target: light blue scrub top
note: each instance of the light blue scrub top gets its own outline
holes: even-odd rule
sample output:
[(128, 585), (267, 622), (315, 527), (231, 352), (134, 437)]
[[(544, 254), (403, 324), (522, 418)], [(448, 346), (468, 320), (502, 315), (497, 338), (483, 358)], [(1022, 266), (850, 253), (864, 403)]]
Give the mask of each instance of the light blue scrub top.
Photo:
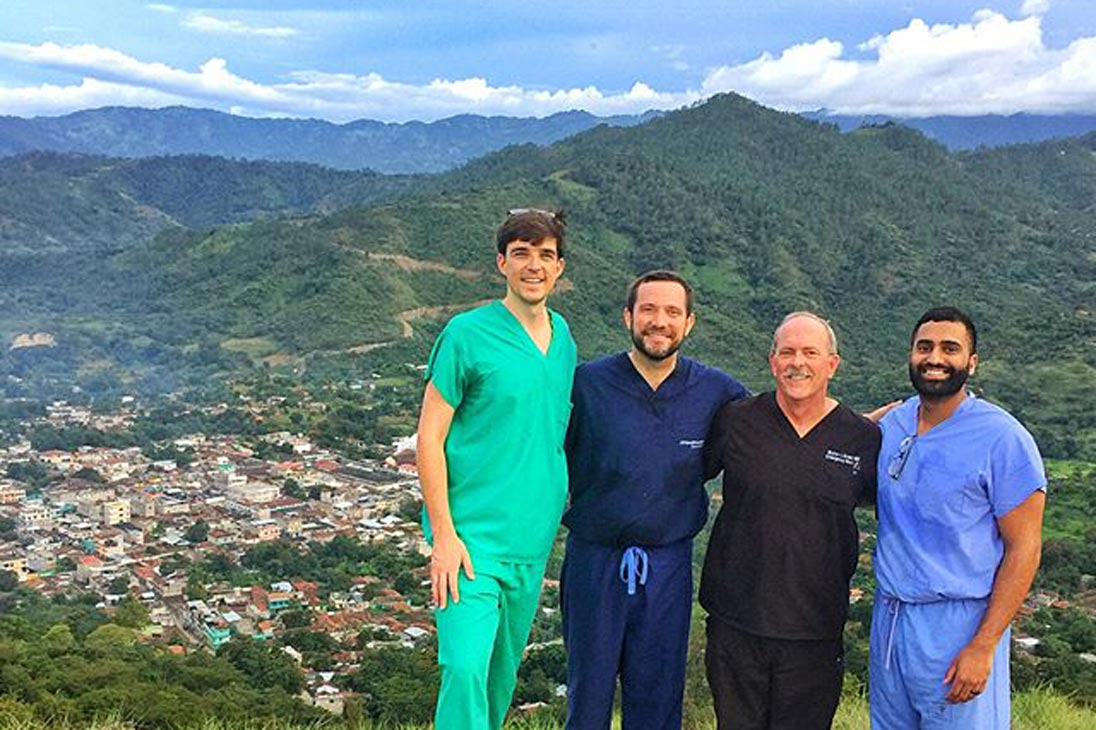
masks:
[[(988, 597), (1005, 548), (995, 520), (1011, 511), (1047, 483), (1042, 459), (1032, 436), (1018, 421), (1001, 408), (970, 395), (947, 420), (917, 437), (917, 419), (920, 400), (916, 395), (886, 415), (881, 422), (883, 438), (878, 464), (878, 539), (873, 563), (880, 592), (910, 604), (955, 599), (978, 599)], [(914, 434), (898, 479), (891, 476), (899, 464), (902, 441)]]

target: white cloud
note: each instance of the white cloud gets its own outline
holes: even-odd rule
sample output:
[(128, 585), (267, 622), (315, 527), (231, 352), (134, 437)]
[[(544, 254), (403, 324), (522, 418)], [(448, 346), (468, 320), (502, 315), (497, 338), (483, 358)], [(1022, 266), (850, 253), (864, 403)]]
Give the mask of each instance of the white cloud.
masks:
[(1050, 49), (1044, 44), (1040, 16), (1011, 20), (996, 12), (981, 9), (969, 23), (930, 25), (916, 18), (904, 28), (871, 38), (858, 46), (861, 51), (874, 52), (875, 59), (855, 60), (848, 58), (842, 45), (827, 38), (785, 49), (778, 57), (767, 53), (748, 63), (711, 69), (701, 87), (706, 94), (733, 90), (770, 106), (792, 110), (824, 108), (847, 114), (889, 114), (901, 116), (1004, 114), (1019, 112), (1096, 112), (1096, 38), (1079, 38), (1063, 49)]
[(183, 21), (183, 25), (189, 29), (201, 32), (215, 34), (253, 36), (272, 38), (287, 38), (298, 34), (298, 29), (283, 26), (263, 27), (250, 26), (239, 20), (225, 20), (203, 13), (197, 12), (191, 14)]
[(156, 3), (145, 4), (145, 8), (153, 11), (168, 14), (173, 14), (178, 12), (176, 7), (166, 4)]
[(650, 47), (651, 51), (665, 58), (671, 68), (677, 71), (688, 71), (691, 67), (684, 57), (687, 47), (679, 44), (673, 45), (655, 45)]
[(1050, 10), (1050, 0), (1024, 0), (1020, 11), (1023, 16), (1035, 15), (1044, 15)]
[[(637, 81), (627, 92), (607, 94), (594, 87), (539, 91), (515, 86), (493, 87), (485, 78), (435, 79), (424, 85), (394, 82), (374, 73), (363, 75), (302, 71), (291, 73), (289, 83), (263, 84), (232, 74), (225, 59), (211, 58), (193, 72), (158, 63), (145, 62), (109, 48), (92, 45), (64, 46), (52, 43), (37, 45), (0, 42), (0, 58), (77, 73), (85, 77), (80, 87), (36, 87), (0, 90), (0, 107), (11, 113), (61, 113), (91, 106), (138, 103), (142, 105), (184, 104), (207, 106), (253, 115), (312, 116), (337, 121), (367, 118), (395, 121), (414, 119), (430, 120), (461, 113), (539, 116), (572, 109), (585, 109), (597, 114), (637, 113), (652, 108), (673, 108), (698, 100), (699, 92), (664, 93)], [(119, 99), (107, 98), (111, 90), (126, 89)], [(141, 93), (154, 102), (133, 102)], [(40, 108), (32, 104), (36, 95), (43, 100)]]
[[(93, 45), (27, 44), (0, 41), (0, 58), (75, 74), (83, 80), (77, 85), (0, 88), (0, 112), (11, 114), (55, 114), (101, 105), (163, 106), (170, 103), (209, 107), (255, 116), (315, 117), (338, 121), (368, 118), (390, 121), (431, 120), (462, 113), (540, 116), (576, 108), (606, 115), (681, 107), (718, 92), (735, 91), (772, 107), (791, 110), (827, 108), (839, 113), (908, 115), (1096, 112), (1096, 37), (1078, 38), (1064, 48), (1049, 48), (1044, 43), (1040, 16), (1012, 20), (992, 11), (978, 11), (968, 23), (931, 25), (917, 18), (904, 27), (863, 41), (855, 58), (840, 41), (824, 38), (761, 55), (752, 61), (710, 69), (698, 88), (667, 93), (638, 80), (627, 90), (611, 92), (592, 86), (542, 90), (513, 85), (493, 86), (486, 77), (436, 78), (425, 84), (403, 83), (374, 73), (356, 74), (298, 70), (279, 83), (261, 82), (232, 73), (227, 60), (212, 57), (193, 70), (140, 60), (114, 49)], [(677, 48), (650, 49), (672, 58)]]
[(187, 103), (189, 99), (154, 90), (101, 81), (93, 78), (85, 78), (79, 85), (61, 86), (46, 84), (33, 87), (11, 88), (0, 87), (0, 107), (4, 114), (26, 117), (44, 115), (48, 116), (69, 113), (76, 110), (115, 105), (153, 108)]

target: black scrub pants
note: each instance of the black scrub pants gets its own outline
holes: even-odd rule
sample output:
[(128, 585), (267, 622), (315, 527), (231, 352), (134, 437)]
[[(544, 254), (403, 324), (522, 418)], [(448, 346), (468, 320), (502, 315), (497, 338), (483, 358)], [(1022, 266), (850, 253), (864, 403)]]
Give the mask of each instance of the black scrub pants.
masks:
[(787, 640), (762, 637), (743, 632), (713, 617), (709, 617), (707, 624), (706, 668), (709, 685), (713, 695), (719, 730), (826, 730), (830, 727), (840, 699), (844, 670), (842, 640)]

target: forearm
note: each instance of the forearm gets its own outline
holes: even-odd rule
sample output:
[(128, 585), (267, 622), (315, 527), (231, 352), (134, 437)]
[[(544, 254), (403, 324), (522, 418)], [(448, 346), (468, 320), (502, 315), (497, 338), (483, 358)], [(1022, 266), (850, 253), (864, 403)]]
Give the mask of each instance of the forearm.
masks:
[(447, 465), (443, 444), (427, 438), (423, 438), (421, 434), (416, 457), (420, 483), (431, 530), (434, 535), (451, 533), (456, 534), (450, 510), (448, 495)]
[(1011, 511), (996, 520), (1004, 546), (1004, 553), (994, 581), (985, 614), (973, 639), (963, 648), (952, 662), (945, 675), (944, 682), (952, 685), (946, 699), (953, 703), (968, 702), (985, 691), (997, 645), (1012, 619), (1022, 604), (1031, 586), (1041, 555), (1041, 525), (1046, 493), (1037, 490)]
[(1026, 540), (1021, 544), (1006, 546), (1005, 554), (995, 579), (985, 615), (974, 638), (971, 643), (988, 647), (995, 646), (1026, 598), (1039, 565), (1041, 554), (1041, 540)]

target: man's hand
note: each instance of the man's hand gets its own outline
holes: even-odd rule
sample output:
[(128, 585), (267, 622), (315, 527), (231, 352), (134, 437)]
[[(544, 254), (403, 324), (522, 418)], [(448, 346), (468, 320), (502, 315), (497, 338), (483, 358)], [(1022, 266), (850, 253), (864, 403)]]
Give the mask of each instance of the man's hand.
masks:
[(889, 411), (902, 404), (903, 400), (894, 400), (879, 407), (869, 412), (862, 414), (865, 418), (877, 424)]
[(459, 570), (463, 567), (469, 580), (474, 579), (471, 559), (454, 526), (448, 500), (448, 476), (444, 447), (455, 411), (431, 382), (425, 389), (417, 436), (417, 463), (423, 498), (433, 536), (430, 570), (431, 592), (434, 604), (441, 609), (445, 609), (450, 593), (454, 602), (459, 602)]
[(460, 602), (458, 577), (460, 569), (463, 568), (468, 579), (473, 581), (475, 577), (470, 556), (464, 544), (454, 532), (445, 532), (434, 536), (433, 549), (431, 555), (430, 572), (432, 599), (441, 610), (446, 607), (450, 592), (454, 603)]
[(976, 698), (985, 690), (993, 662), (993, 658), (996, 646), (991, 645), (987, 646), (971, 642), (958, 654), (949, 667), (944, 677), (944, 684), (952, 684), (946, 698), (949, 703), (964, 703)]

